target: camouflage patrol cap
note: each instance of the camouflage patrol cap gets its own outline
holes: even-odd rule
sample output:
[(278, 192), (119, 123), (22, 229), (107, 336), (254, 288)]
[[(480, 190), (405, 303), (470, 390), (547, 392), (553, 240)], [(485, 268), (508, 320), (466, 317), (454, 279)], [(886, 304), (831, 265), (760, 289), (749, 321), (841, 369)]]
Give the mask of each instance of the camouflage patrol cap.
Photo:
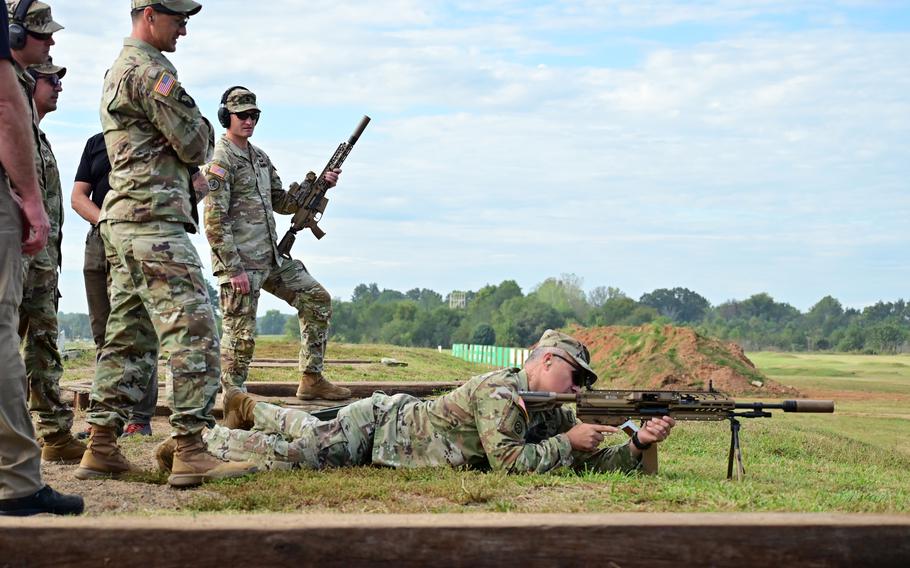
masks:
[[(53, 20), (50, 6), (44, 2), (34, 1), (29, 7), (22, 24), (25, 29), (32, 32), (39, 33), (51, 34), (63, 29), (62, 25)], [(8, 13), (11, 24), (20, 2), (15, 0), (7, 0)]]
[(202, 9), (202, 5), (191, 0), (131, 0), (132, 9), (134, 10), (152, 6), (160, 6), (167, 12), (171, 12), (187, 16), (191, 16), (197, 14)]
[(546, 347), (556, 347), (566, 352), (578, 365), (582, 369), (588, 372), (591, 377), (590, 384), (597, 380), (597, 376), (590, 365), (591, 360), (589, 352), (583, 343), (568, 335), (548, 328), (543, 334), (535, 346), (535, 348)]
[(224, 107), (231, 113), (243, 112), (253, 110), (260, 111), (257, 105), (256, 99), (256, 95), (247, 89), (243, 88), (234, 88), (229, 94), (225, 102)]
[(59, 66), (53, 63), (52, 57), (48, 57), (46, 62), (28, 67), (28, 72), (35, 73), (42, 75), (57, 75), (58, 78), (63, 78), (67, 71), (65, 67)]

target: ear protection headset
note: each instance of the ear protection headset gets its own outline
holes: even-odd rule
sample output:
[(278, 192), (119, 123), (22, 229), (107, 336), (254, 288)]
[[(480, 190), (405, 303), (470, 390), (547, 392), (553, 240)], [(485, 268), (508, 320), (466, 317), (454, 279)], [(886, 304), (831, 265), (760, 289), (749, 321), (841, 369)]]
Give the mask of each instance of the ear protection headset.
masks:
[(236, 84), (225, 91), (220, 101), (220, 106), (217, 112), (217, 117), (220, 124), (225, 128), (230, 128), (230, 112), (226, 107), (227, 99), (234, 90), (241, 89), (247, 89), (244, 87)]
[(26, 44), (28, 31), (25, 27), (24, 23), (28, 10), (35, 0), (20, 0), (9, 27), (9, 42), (11, 50), (20, 50), (24, 48)]

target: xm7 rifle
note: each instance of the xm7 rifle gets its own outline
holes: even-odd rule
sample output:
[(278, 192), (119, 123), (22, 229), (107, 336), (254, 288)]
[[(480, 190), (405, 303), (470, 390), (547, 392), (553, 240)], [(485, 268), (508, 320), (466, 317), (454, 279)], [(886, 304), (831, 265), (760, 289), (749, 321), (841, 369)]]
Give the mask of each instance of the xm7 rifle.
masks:
[(340, 168), (370, 121), (370, 117), (365, 115), (348, 141), (340, 144), (318, 178), (313, 171), (308, 173), (302, 184), (293, 183), (289, 189), (289, 194), (298, 203), (299, 208), (292, 218), (291, 226), (278, 245), (278, 252), (286, 258), (290, 258), (290, 251), (296, 239), (296, 233), (305, 228), (310, 229), (317, 239), (321, 239), (325, 234), (318, 226), (328, 202), (326, 195), (329, 185), (325, 178), (326, 173), (335, 169)]
[[(755, 402), (737, 402), (725, 394), (715, 391), (712, 385), (708, 391), (647, 391), (625, 390), (595, 390), (573, 394), (563, 394), (548, 392), (520, 392), (521, 396), (529, 411), (569, 403), (576, 404), (576, 415), (581, 422), (631, 428), (635, 427), (629, 420), (645, 420), (656, 417), (669, 416), (677, 420), (713, 421), (730, 420), (731, 438), (728, 460), (727, 479), (732, 478), (734, 473), (734, 458), (737, 464), (735, 477), (740, 481), (745, 474), (739, 437), (740, 423), (738, 418), (771, 418), (770, 410), (780, 410), (787, 412), (834, 413), (834, 402), (829, 400), (786, 400), (779, 403)], [(643, 462), (650, 461), (647, 467), (655, 474), (657, 469), (656, 445), (644, 453)]]

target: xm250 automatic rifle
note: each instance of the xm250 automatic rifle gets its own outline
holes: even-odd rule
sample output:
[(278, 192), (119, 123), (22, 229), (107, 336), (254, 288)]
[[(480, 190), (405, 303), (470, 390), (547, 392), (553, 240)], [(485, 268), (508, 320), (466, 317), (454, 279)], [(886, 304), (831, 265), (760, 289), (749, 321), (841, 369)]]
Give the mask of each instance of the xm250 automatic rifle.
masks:
[[(525, 391), (520, 394), (529, 411), (568, 403), (576, 403), (576, 415), (582, 422), (602, 425), (619, 426), (625, 430), (637, 428), (630, 421), (666, 416), (679, 420), (712, 421), (730, 420), (731, 438), (728, 460), (727, 479), (734, 476), (734, 457), (737, 464), (736, 479), (741, 480), (745, 474), (739, 437), (740, 423), (738, 418), (759, 418), (772, 417), (770, 410), (781, 410), (785, 412), (834, 413), (834, 402), (829, 400), (786, 400), (778, 403), (756, 402), (737, 402), (725, 394), (715, 391), (712, 385), (708, 391), (647, 391), (625, 390), (595, 390), (573, 394)], [(657, 473), (657, 455), (655, 446), (645, 451), (643, 466), (648, 473)]]
[(299, 208), (292, 218), (291, 226), (278, 245), (277, 250), (283, 257), (290, 258), (291, 249), (296, 239), (296, 233), (305, 228), (310, 229), (317, 239), (321, 239), (325, 234), (318, 226), (328, 202), (326, 195), (329, 185), (325, 178), (326, 173), (335, 169), (340, 168), (370, 121), (370, 117), (365, 115), (347, 142), (342, 142), (318, 177), (312, 171), (308, 173), (302, 184), (293, 183), (289, 189), (289, 194), (298, 203)]

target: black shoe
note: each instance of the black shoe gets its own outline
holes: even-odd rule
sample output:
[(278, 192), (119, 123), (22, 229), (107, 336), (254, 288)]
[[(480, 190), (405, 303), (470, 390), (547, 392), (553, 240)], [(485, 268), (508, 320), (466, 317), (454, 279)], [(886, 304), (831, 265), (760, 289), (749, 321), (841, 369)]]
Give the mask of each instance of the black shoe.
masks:
[(44, 513), (50, 513), (60, 515), (77, 515), (82, 513), (84, 509), (84, 502), (82, 497), (77, 495), (67, 495), (61, 494), (46, 485), (46, 486), (34, 494), (26, 497), (0, 500), (0, 516), (27, 516)]

